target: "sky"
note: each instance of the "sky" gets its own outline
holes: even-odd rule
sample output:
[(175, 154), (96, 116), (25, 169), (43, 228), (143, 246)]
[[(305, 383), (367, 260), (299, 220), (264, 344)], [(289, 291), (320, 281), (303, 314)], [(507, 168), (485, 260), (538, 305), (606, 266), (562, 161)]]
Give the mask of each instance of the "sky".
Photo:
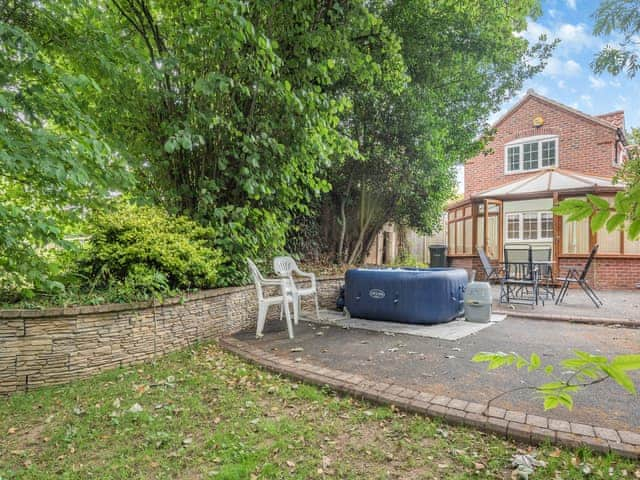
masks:
[(617, 43), (619, 36), (602, 37), (593, 35), (593, 15), (599, 4), (599, 0), (542, 0), (542, 16), (529, 20), (527, 31), (519, 33), (531, 42), (535, 42), (541, 34), (546, 34), (549, 40), (556, 38), (561, 39), (543, 72), (528, 80), (516, 97), (504, 104), (499, 111), (490, 117), (491, 124), (525, 95), (526, 91), (531, 88), (543, 95), (589, 114), (600, 114), (620, 109), (625, 110), (625, 118), (626, 128), (640, 127), (640, 78), (629, 79), (623, 74), (615, 77), (608, 74), (595, 75), (589, 65), (598, 51), (608, 43)]

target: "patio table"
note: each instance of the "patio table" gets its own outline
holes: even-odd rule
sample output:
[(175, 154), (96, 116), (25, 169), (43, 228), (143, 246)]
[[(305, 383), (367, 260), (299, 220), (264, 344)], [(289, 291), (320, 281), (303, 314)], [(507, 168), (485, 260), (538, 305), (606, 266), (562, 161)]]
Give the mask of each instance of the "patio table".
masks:
[(503, 268), (504, 276), (501, 280), (502, 289), (499, 301), (502, 303), (525, 303), (533, 305), (537, 305), (539, 299), (544, 303), (544, 299), (555, 298), (555, 289), (553, 279), (553, 271), (552, 267), (555, 261), (549, 260), (540, 260), (538, 261), (500, 262)]

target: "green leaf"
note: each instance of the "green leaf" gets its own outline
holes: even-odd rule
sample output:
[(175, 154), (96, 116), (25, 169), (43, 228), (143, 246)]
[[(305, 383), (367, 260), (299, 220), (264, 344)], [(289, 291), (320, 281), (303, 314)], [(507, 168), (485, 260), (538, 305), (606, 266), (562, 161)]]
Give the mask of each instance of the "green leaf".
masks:
[(611, 362), (611, 366), (618, 369), (625, 371), (640, 370), (640, 354), (630, 354), (628, 355), (620, 355), (614, 358)]
[(629, 239), (634, 240), (640, 236), (640, 219), (635, 219), (631, 224), (628, 229), (628, 235)]
[(632, 380), (625, 372), (622, 368), (614, 366), (606, 366), (602, 368), (613, 380), (630, 393), (635, 395), (636, 391), (635, 386)]
[(541, 360), (538, 354), (534, 353), (532, 353), (530, 357), (528, 371), (530, 372), (539, 368), (541, 364)]
[(544, 409), (545, 411), (557, 408), (559, 404), (559, 400), (558, 397), (554, 396), (545, 396), (544, 399)]
[(599, 210), (591, 219), (591, 231), (596, 232), (605, 226), (606, 222), (610, 215), (609, 210)]
[(609, 232), (611, 232), (619, 228), (624, 224), (626, 217), (624, 214), (618, 213), (616, 213), (610, 217), (606, 224), (606, 227)]
[(573, 397), (567, 393), (563, 392), (558, 395), (558, 399), (560, 403), (564, 406), (570, 411), (573, 409), (574, 402), (573, 401)]
[(590, 202), (599, 210), (605, 210), (609, 211), (610, 207), (609, 203), (607, 200), (592, 194), (587, 194), (587, 197)]

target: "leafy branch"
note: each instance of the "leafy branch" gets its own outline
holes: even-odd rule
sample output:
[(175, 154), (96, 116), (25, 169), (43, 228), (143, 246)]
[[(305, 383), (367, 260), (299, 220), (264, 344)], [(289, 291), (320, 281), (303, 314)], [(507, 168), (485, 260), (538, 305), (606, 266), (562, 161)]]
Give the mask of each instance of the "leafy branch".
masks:
[(640, 370), (640, 354), (622, 355), (609, 359), (603, 356), (575, 350), (574, 356), (560, 361), (559, 365), (565, 369), (564, 373), (571, 373), (566, 379), (557, 373), (557, 367), (551, 364), (543, 365), (538, 354), (532, 353), (528, 359), (514, 352), (509, 353), (499, 352), (479, 352), (471, 360), (477, 363), (488, 363), (488, 370), (515, 365), (517, 371), (526, 368), (527, 372), (542, 371), (551, 381), (535, 386), (529, 385), (520, 387), (503, 392), (490, 399), (487, 405), (488, 410), (492, 402), (505, 395), (523, 390), (533, 390), (543, 401), (545, 410), (553, 409), (561, 405), (572, 411), (574, 403), (572, 394), (599, 383), (611, 379), (632, 395), (637, 395), (635, 385), (627, 372), (631, 371)]

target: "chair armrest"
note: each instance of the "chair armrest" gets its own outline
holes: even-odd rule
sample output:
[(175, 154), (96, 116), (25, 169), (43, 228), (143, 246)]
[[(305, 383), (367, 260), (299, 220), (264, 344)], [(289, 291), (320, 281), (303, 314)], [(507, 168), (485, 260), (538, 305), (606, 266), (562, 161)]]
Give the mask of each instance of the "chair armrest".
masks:
[(282, 278), (284, 279), (265, 279), (260, 282), (262, 285), (271, 286), (281, 286), (286, 285), (286, 279)]
[(294, 270), (294, 271), (298, 276), (305, 277), (310, 279), (312, 284), (312, 288), (316, 288), (316, 277), (314, 273), (310, 272), (304, 272), (298, 269)]

